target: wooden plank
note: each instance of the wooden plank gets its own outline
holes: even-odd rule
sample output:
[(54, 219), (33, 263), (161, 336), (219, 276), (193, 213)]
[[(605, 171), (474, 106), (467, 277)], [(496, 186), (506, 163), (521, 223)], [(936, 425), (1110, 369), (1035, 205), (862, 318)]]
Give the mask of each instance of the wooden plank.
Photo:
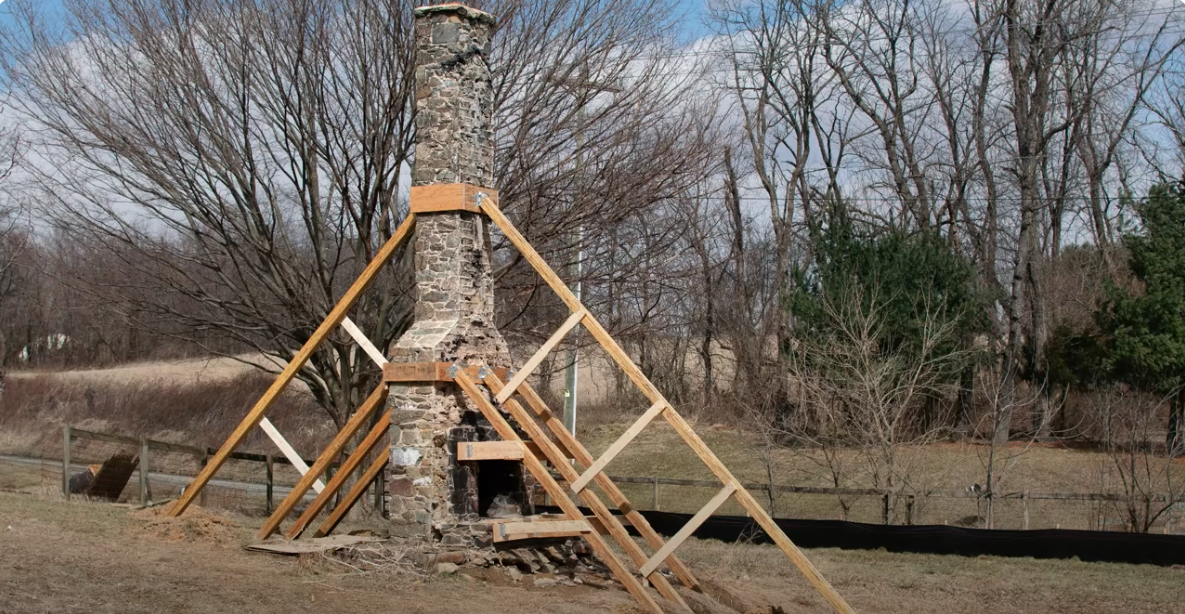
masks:
[[(453, 378), (447, 373), (453, 364), (444, 362), (419, 362), (415, 363), (397, 362), (388, 362), (383, 367), (383, 381), (388, 382), (419, 383), (426, 382), (451, 382)], [(509, 377), (509, 369), (503, 367), (491, 368), (485, 368), (503, 378)], [(477, 366), (468, 366), (464, 369), (471, 378), (478, 378), (481, 367)]]
[(467, 211), (477, 213), (481, 212), (476, 196), (481, 192), (492, 198), (497, 198), (497, 190), (463, 183), (437, 184), (421, 186), (414, 186), (410, 188), (410, 211), (415, 214), (454, 211)]
[(355, 324), (348, 316), (342, 319), (341, 325), (370, 358), (380, 368), (388, 362), (383, 354)]
[[(259, 425), (290, 463), (302, 476), (308, 473), (309, 467), (296, 451), (279, 432), (267, 418), (262, 417)], [(325, 484), (318, 478), (313, 484), (313, 489), (318, 493), (324, 492)]]
[(524, 454), (522, 446), (519, 442), (501, 441), (488, 441), (484, 442), (457, 442), (456, 460), (461, 461), (504, 460), (521, 460)]
[(355, 414), (349, 420), (328, 446), (315, 461), (309, 472), (302, 477), (264, 524), (257, 535), (259, 540), (264, 540), (276, 531), (284, 519), (303, 498), (317, 476), (325, 472), (333, 460), (387, 397), (387, 385), (379, 383)]
[(208, 483), (212, 477), (264, 416), (272, 404), (305, 364), (319, 345), (339, 324), (361, 295), (372, 283), (383, 266), (387, 263), (407, 237), (411, 235), (415, 226), (415, 214), (409, 214), (393, 235), (379, 250), (367, 266), (271, 385), (232, 433), (210, 462), (206, 464), (170, 509), (169, 514), (173, 516), (181, 515)]
[[(586, 467), (591, 466), (594, 461), (592, 457), (580, 442), (568, 431), (560, 419), (555, 416), (529, 384), (525, 384), (519, 389), (519, 394), (540, 418), (561, 444), (566, 444), (577, 462)], [(645, 518), (634, 506), (610, 477), (603, 473), (599, 473), (594, 477), (595, 482), (609, 498), (611, 503), (619, 509), (628, 521), (646, 541), (651, 548), (657, 550), (665, 544), (663, 538), (653, 529)], [(675, 554), (667, 558), (667, 564), (685, 586), (698, 592), (703, 592), (697, 579)], [(648, 558), (630, 539), (630, 546), (623, 546), (637, 565), (643, 564)], [(582, 496), (586, 502), (594, 498), (591, 491), (584, 490)], [(497, 382), (490, 377), (485, 381), (493, 387)], [(575, 470), (569, 466), (570, 475), (575, 476)], [(719, 482), (712, 482), (713, 487)]]
[(72, 438), (88, 439), (105, 442), (139, 446), (140, 440), (136, 438), (121, 436), (75, 428), (71, 428), (70, 433)]
[[(594, 531), (583, 536), (603, 562), (608, 566), (614, 575), (645, 609), (654, 614), (664, 614), (664, 612), (624, 565), (604, 540)], [(503, 439), (509, 441), (521, 441), (518, 435), (502, 415), (486, 398), (473, 381), (464, 372), (457, 374), (455, 380)], [(556, 502), (569, 519), (583, 519), (584, 516), (546, 469), (538, 458), (530, 454), (524, 454), (523, 464)], [(554, 448), (546, 438), (538, 441), (545, 449)], [(523, 414), (521, 407), (517, 410)], [(526, 424), (519, 424), (525, 428)]]
[(735, 484), (727, 484), (702, 508), (660, 549), (641, 567), (641, 573), (646, 574), (653, 573), (663, 562), (674, 551), (687, 539), (725, 502), (732, 496), (736, 489)]
[(296, 522), (290, 527), (286, 534), (289, 539), (295, 539), (300, 536), (304, 529), (325, 507), (342, 487), (353, 472), (372, 451), (381, 438), (388, 433), (390, 427), (391, 411), (387, 410), (374, 425), (363, 440), (336, 472), (326, 488), (313, 501), (298, 518)]
[(698, 436), (677, 411), (668, 411), (663, 415), (713, 473), (727, 484), (731, 484), (737, 488), (737, 500), (750, 514), (766, 532), (775, 543), (830, 605), (833, 609), (841, 614), (855, 614), (851, 607), (818, 571), (809, 560), (783, 532), (763, 508), (739, 482)]
[(569, 317), (544, 343), (509, 381), (506, 386), (497, 396), (496, 401), (502, 403), (512, 396), (518, 388), (571, 330), (577, 326), (588, 313), (582, 308), (573, 313)]
[(354, 485), (338, 505), (318, 528), (314, 533), (314, 537), (322, 537), (332, 532), (369, 486), (388, 463), (390, 451), (390, 446), (384, 446), (379, 454), (366, 471)]
[[(744, 505), (751, 501), (757, 510), (746, 508), (771, 536), (791, 561), (832, 607), (842, 614), (855, 614), (852, 609), (780, 529), (745, 489), (738, 488), (738, 499)], [(493, 199), (484, 199), (481, 206), (486, 213), (570, 310), (575, 311), (583, 307), (579, 300), (500, 211)], [(667, 402), (663, 396), (591, 313), (583, 322), (586, 328), (626, 374), (652, 403)], [(722, 482), (739, 486), (739, 482), (673, 408), (663, 414), (672, 425), (679, 424), (676, 429), (693, 450)]]
[[(532, 440), (538, 442), (542, 451), (566, 482), (571, 483), (578, 475), (575, 469), (567, 462), (556, 443), (551, 441), (543, 430), (515, 400), (508, 400), (503, 406)], [(586, 490), (580, 493), (580, 497), (602, 523), (604, 527), (636, 565), (642, 565), (648, 558), (616, 515), (612, 513), (592, 490)], [(684, 611), (691, 612), (690, 608), (662, 574), (652, 574), (647, 578), (663, 597), (681, 606)], [(487, 376), (483, 381), (495, 395), (504, 388), (502, 382), (495, 376)], [(561, 424), (556, 436), (571, 437)], [(534, 396), (533, 390), (525, 384), (520, 390)], [(552, 495), (553, 499), (569, 502), (567, 494), (562, 499)], [(592, 464), (586, 452), (584, 463)], [(582, 448), (577, 441), (572, 449)], [(554, 416), (549, 416), (548, 420), (558, 421)], [(618, 506), (624, 511), (629, 508)]]
[(546, 537), (579, 536), (594, 531), (591, 526), (586, 520), (548, 520), (546, 521), (512, 521), (496, 523), (494, 527), (494, 542)]
[(573, 492), (578, 493), (585, 489), (597, 474), (601, 473), (610, 462), (631, 442), (637, 437), (648, 424), (668, 407), (665, 402), (656, 402), (620, 436), (576, 481), (570, 485)]

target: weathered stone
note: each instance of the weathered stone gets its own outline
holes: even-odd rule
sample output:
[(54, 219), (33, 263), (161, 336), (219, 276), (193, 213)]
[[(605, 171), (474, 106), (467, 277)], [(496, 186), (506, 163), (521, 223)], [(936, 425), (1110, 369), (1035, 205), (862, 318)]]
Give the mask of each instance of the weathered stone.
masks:
[(444, 562), (436, 564), (436, 574), (449, 575), (456, 573), (459, 569), (458, 565), (450, 562)]

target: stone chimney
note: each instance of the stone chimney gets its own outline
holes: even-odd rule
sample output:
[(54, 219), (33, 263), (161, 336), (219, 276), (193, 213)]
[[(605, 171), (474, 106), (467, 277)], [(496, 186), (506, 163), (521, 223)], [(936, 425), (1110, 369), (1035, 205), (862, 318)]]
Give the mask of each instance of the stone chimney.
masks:
[[(482, 525), (482, 515), (489, 515), (493, 498), (499, 497), (498, 510), (530, 507), (521, 462), (456, 462), (456, 442), (498, 439), (492, 429), (455, 383), (392, 384), (388, 393), (392, 411), (391, 464), (388, 494), (393, 536), (409, 541), (452, 548), (467, 548), (488, 543), (488, 525)], [(489, 14), (456, 3), (415, 9), (417, 130), (413, 186), (464, 183), (493, 189), (494, 140), (492, 127), (493, 95), (487, 62), (495, 21)], [(495, 327), (490, 252), (490, 221), (482, 214), (466, 211), (418, 213), (414, 242), (416, 297), (413, 326), (390, 348), (391, 362), (441, 362), (498, 367), (512, 366), (507, 346)]]

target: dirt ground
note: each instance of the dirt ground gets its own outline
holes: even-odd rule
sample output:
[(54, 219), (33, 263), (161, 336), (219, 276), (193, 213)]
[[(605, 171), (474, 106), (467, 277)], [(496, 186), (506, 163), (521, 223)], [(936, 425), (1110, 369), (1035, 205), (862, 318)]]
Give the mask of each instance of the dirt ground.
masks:
[[(361, 573), (317, 555), (282, 557), (244, 551), (258, 518), (229, 517), (199, 509), (178, 519), (168, 519), (156, 512), (106, 504), (64, 501), (31, 491), (32, 475), (17, 474), (11, 465), (0, 467), (0, 614), (83, 612), (91, 613), (186, 612), (202, 613), (359, 612), (522, 614), (604, 612), (631, 614), (640, 612), (624, 590), (585, 587), (534, 587), (530, 576), (517, 585), (498, 569), (463, 571), (466, 575), (428, 576), (401, 570)], [(806, 553), (858, 612), (906, 612), (944, 614), (981, 611), (988, 605), (1001, 610), (1087, 614), (1185, 612), (1185, 569), (1025, 559), (975, 558), (816, 549)], [(777, 604), (791, 614), (829, 612), (823, 602), (774, 547), (692, 540), (680, 552), (700, 577), (742, 590), (762, 602)]]

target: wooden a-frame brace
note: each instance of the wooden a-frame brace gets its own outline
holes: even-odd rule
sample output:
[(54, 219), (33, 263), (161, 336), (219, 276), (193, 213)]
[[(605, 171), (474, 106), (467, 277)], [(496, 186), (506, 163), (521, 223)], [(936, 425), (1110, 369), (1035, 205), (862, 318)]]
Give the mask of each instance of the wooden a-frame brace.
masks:
[[(739, 482), (503, 214), (489, 195), (476, 193), (477, 204), (571, 311), (571, 316), (505, 385), (498, 376), (471, 364), (455, 371), (454, 379), (504, 440), (520, 444), (524, 465), (563, 510), (569, 522), (587, 522), (570, 495), (577, 495), (638, 567), (642, 575), (664, 597), (690, 613), (690, 609), (658, 569), (665, 566), (687, 587), (698, 590), (698, 581), (673, 553), (720, 505), (734, 496), (837, 613), (854, 614), (853, 610), (782, 531), (755, 498)], [(598, 459), (592, 458), (526, 382), (531, 372), (570, 331), (582, 324), (653, 405)], [(648, 424), (661, 415), (722, 483), (721, 491), (665, 544), (603, 470)], [(332, 329), (347, 320), (346, 313), (415, 227), (415, 202), (413, 211), (381, 250), (169, 512), (175, 516), (182, 513), (241, 442)], [(384, 397), (386, 381), (374, 390), (259, 531), (260, 539), (273, 534), (321, 473), (374, 412)], [(380, 419), (354, 453), (287, 534), (290, 538), (298, 536), (378, 443), (390, 414)], [(650, 612), (662, 614), (661, 608), (595, 530), (579, 531), (632, 595)], [(335, 510), (316, 530), (318, 537), (331, 531), (389, 460), (389, 446), (381, 452)], [(617, 518), (587, 486), (595, 482), (656, 553), (648, 558)], [(501, 403), (570, 487), (565, 489), (553, 478), (530, 445), (521, 440), (493, 403)], [(350, 321), (344, 327), (377, 363), (383, 357)], [(520, 395), (556, 441), (513, 399)], [(491, 390), (492, 403), (472, 378), (480, 373), (479, 381)], [(570, 456), (586, 468), (582, 475), (565, 460)], [(456, 209), (473, 210), (467, 202)], [(431, 210), (451, 210), (448, 206)]]

